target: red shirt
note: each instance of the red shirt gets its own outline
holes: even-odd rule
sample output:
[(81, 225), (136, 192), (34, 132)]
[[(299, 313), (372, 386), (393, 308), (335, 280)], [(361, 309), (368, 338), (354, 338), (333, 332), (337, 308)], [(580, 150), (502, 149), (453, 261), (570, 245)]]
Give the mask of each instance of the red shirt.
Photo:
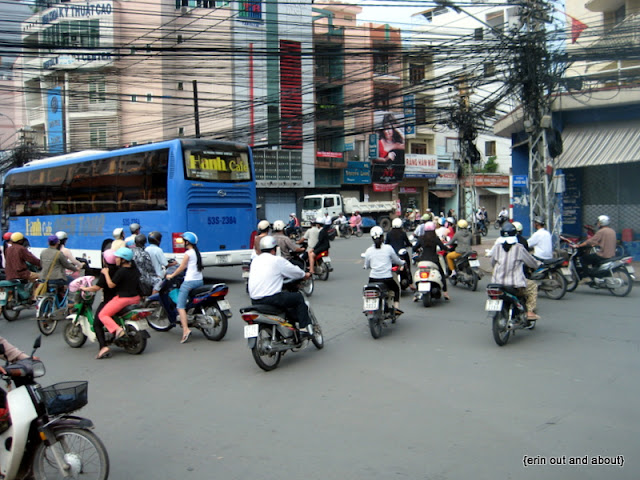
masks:
[(28, 280), (30, 272), (26, 263), (28, 262), (38, 267), (41, 265), (40, 260), (32, 254), (22, 245), (14, 243), (10, 243), (5, 251), (5, 271), (7, 280), (19, 279)]

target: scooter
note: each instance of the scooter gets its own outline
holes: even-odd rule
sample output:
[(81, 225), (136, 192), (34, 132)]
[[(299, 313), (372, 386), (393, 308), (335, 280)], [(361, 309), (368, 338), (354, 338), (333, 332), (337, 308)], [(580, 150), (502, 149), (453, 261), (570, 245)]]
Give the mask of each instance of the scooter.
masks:
[(538, 269), (532, 272), (529, 278), (538, 284), (538, 290), (544, 292), (547, 297), (553, 299), (558, 300), (562, 299), (567, 291), (567, 282), (561, 271), (562, 265), (565, 260), (561, 258), (545, 259), (538, 259), (543, 262)]
[[(31, 357), (4, 366), (6, 373), (1, 376), (8, 386), (15, 385), (6, 395), (6, 408), (0, 418), (0, 478), (7, 480), (34, 478), (38, 480), (58, 478), (83, 478), (95, 480), (107, 480), (109, 472), (109, 460), (107, 450), (99, 438), (91, 431), (94, 427), (92, 420), (69, 414), (88, 404), (88, 381), (62, 382), (43, 388), (34, 380), (46, 374), (44, 364), (32, 356), (42, 342), (39, 336), (34, 343)], [(0, 354), (4, 354), (4, 346), (0, 344)]]
[(394, 293), (383, 283), (369, 283), (363, 287), (363, 312), (367, 318), (371, 334), (374, 339), (378, 339), (381, 336), (383, 328), (388, 326), (388, 320), (392, 323), (396, 323), (396, 310), (394, 306)]
[[(228, 286), (224, 283), (206, 284), (190, 291), (186, 306), (188, 325), (200, 330), (207, 339), (214, 341), (222, 340), (226, 334), (228, 326), (228, 319), (232, 317), (229, 303), (225, 298), (229, 290)], [(178, 314), (175, 302), (183, 275), (178, 278), (164, 281), (159, 292), (148, 297), (144, 307), (153, 308), (153, 314), (147, 318), (148, 323), (156, 331), (165, 332), (179, 325)]]
[[(254, 305), (240, 309), (241, 317), (247, 324), (244, 328), (244, 334), (255, 362), (264, 371), (274, 370), (278, 366), (283, 355), (289, 351), (295, 352), (307, 347), (310, 340), (318, 350), (324, 347), (324, 339), (321, 328), (308, 302), (307, 303), (311, 320), (311, 324), (307, 327), (309, 331), (308, 336), (301, 333), (296, 322), (287, 316), (286, 312), (276, 307), (269, 305)], [(295, 290), (296, 282), (284, 285)]]
[(35, 308), (35, 304), (31, 299), (34, 283), (16, 279), (14, 280), (4, 280), (0, 281), (0, 307), (5, 318), (9, 322), (17, 320), (20, 313), (23, 309)]
[(449, 280), (452, 285), (463, 284), (469, 287), (471, 291), (476, 291), (479, 279), (482, 278), (483, 274), (479, 267), (480, 267), (480, 263), (477, 257), (477, 251), (470, 251), (455, 259), (454, 263), (456, 272), (456, 275), (450, 276)]
[[(131, 305), (126, 307), (113, 317), (114, 321), (125, 330), (126, 334), (118, 339), (105, 329), (105, 338), (107, 345), (112, 344), (122, 348), (129, 354), (141, 354), (146, 348), (147, 340), (150, 336), (148, 331), (149, 325), (146, 319), (155, 312), (151, 309), (140, 308), (140, 305)], [(69, 320), (65, 326), (64, 333), (64, 339), (71, 348), (81, 348), (88, 338), (91, 342), (96, 342), (94, 323), (95, 317), (92, 309), (95, 293), (80, 291), (75, 296), (74, 312), (66, 317)]]
[(444, 280), (437, 265), (430, 261), (419, 261), (414, 276), (413, 280), (416, 286), (415, 301), (422, 300), (424, 307), (431, 307), (434, 299), (438, 299), (442, 297), (443, 285)]
[(499, 284), (488, 284), (487, 291), (488, 298), (485, 305), (485, 309), (492, 318), (492, 331), (494, 339), (497, 345), (502, 346), (506, 345), (511, 335), (514, 335), (516, 330), (521, 329), (533, 330), (536, 324), (535, 320), (528, 320), (526, 316), (526, 301), (524, 297), (518, 296), (517, 289)]

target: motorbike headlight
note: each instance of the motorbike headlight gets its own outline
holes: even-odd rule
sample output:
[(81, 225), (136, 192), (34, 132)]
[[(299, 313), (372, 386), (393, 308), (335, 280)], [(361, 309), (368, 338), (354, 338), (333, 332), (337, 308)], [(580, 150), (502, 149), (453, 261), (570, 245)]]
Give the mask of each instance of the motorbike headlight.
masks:
[(36, 360), (33, 363), (33, 374), (34, 378), (45, 376), (46, 370), (43, 362)]

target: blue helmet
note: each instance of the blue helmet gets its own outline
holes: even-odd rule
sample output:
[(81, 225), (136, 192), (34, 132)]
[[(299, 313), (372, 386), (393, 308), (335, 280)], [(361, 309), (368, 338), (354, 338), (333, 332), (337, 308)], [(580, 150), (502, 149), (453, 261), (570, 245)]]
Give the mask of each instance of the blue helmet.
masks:
[(198, 239), (197, 235), (191, 232), (186, 232), (182, 234), (182, 238), (190, 243), (190, 244), (195, 245), (198, 243)]
[(133, 252), (130, 248), (124, 247), (122, 247), (115, 251), (115, 256), (130, 262), (133, 258)]

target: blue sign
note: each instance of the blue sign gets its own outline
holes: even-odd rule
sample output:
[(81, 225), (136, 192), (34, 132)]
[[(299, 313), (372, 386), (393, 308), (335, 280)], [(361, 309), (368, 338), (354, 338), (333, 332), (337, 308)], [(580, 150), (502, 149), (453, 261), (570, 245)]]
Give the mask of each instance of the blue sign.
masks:
[(369, 137), (369, 158), (377, 158), (378, 156), (378, 138), (377, 134), (370, 134)]
[(370, 162), (365, 162), (349, 161), (346, 168), (343, 171), (343, 184), (371, 184), (371, 166)]
[(64, 153), (64, 148), (63, 114), (63, 108), (61, 92), (61, 86), (48, 90), (47, 97), (47, 135), (48, 149), (50, 153)]
[(522, 186), (526, 187), (528, 184), (528, 175), (513, 175), (512, 180), (512, 185), (515, 186)]
[(403, 102), (403, 109), (405, 124), (404, 131), (405, 129), (405, 135), (411, 135), (415, 134), (415, 98), (414, 94), (404, 95)]

